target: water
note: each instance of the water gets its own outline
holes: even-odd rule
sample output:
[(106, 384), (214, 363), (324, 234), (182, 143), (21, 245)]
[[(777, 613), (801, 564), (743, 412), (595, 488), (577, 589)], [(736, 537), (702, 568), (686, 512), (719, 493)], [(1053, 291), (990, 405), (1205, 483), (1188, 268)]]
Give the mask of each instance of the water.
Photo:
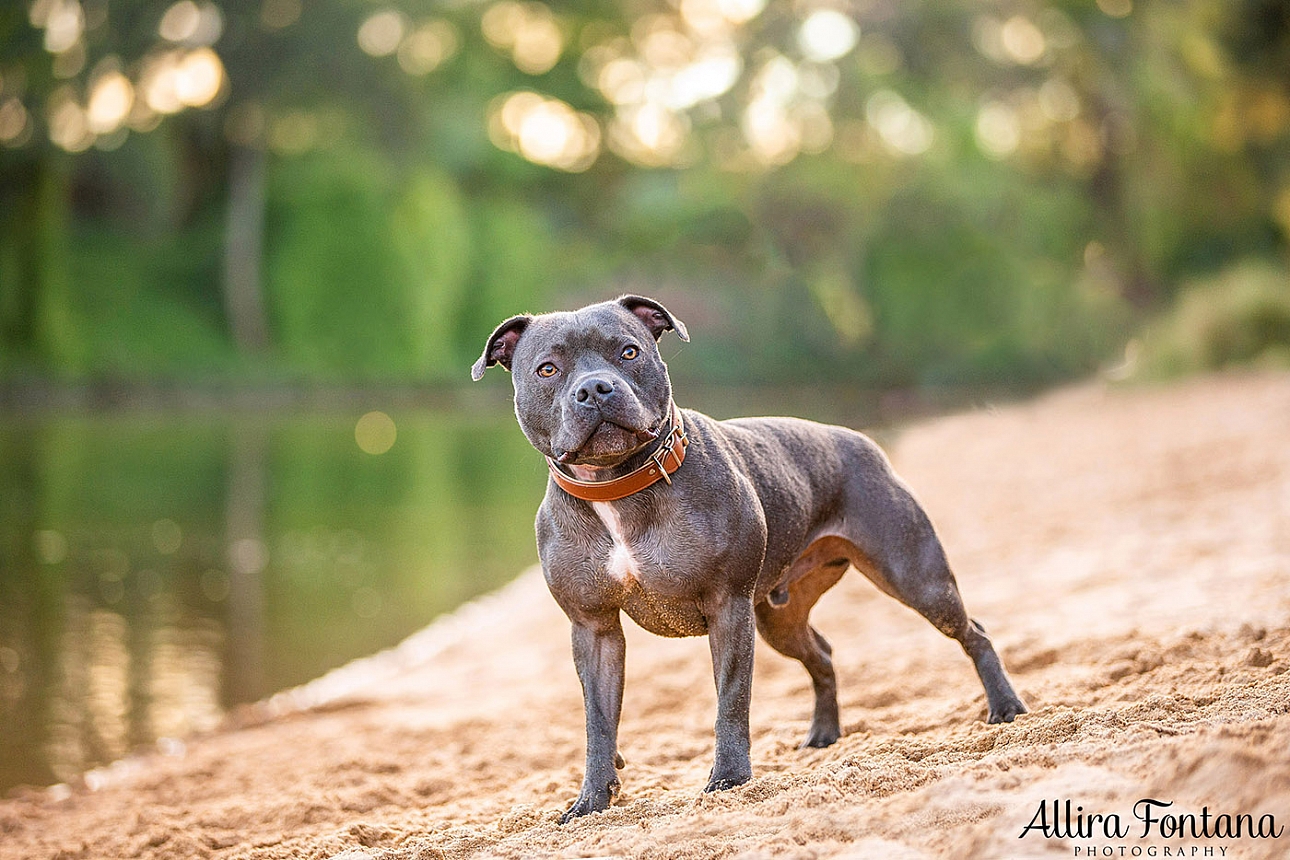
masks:
[(137, 749), (216, 726), (231, 707), (307, 681), (350, 659), (386, 648), (472, 596), (494, 589), (536, 559), (531, 521), (545, 487), (545, 465), (528, 446), (501, 402), (490, 412), (396, 408), (361, 421), (365, 409), (336, 409), (279, 417), (262, 413), (131, 411), (119, 414), (44, 414), (0, 420), (0, 790), (65, 781)]
[[(519, 432), (501, 384), (479, 390), (487, 407), (328, 408), (303, 411), (134, 408), (103, 412), (41, 411), (0, 416), (0, 795), (15, 786), (56, 784), (136, 750), (217, 726), (231, 707), (310, 680), (347, 661), (386, 648), (468, 599), (497, 587), (537, 560), (531, 523), (546, 484), (545, 465)], [(884, 425), (915, 415), (997, 399), (1000, 394), (883, 395), (825, 387), (772, 392), (690, 386), (685, 401), (718, 416), (784, 413), (857, 426)]]

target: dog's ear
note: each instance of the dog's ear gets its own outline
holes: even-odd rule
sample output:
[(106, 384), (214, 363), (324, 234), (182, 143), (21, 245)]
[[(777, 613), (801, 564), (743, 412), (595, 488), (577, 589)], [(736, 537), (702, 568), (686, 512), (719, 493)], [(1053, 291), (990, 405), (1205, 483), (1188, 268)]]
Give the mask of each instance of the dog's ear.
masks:
[(686, 327), (680, 319), (675, 317), (660, 303), (647, 297), (632, 295), (624, 295), (617, 300), (619, 304), (639, 317), (650, 331), (656, 341), (668, 330), (675, 330), (681, 340), (688, 342), (689, 338)]
[(498, 326), (490, 336), (481, 355), (472, 367), (471, 374), (474, 381), (480, 380), (488, 367), (500, 363), (507, 371), (511, 370), (513, 356), (517, 342), (534, 317), (528, 315), (520, 315), (509, 318)]

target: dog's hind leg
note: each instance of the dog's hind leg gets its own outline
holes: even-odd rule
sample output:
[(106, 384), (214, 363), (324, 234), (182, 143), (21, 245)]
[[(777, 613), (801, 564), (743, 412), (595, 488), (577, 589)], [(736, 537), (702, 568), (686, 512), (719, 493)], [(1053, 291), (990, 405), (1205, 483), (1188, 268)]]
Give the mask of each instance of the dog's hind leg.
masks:
[(938, 538), (920, 509), (915, 521), (905, 532), (909, 542), (898, 552), (887, 551), (882, 561), (860, 553), (853, 561), (854, 565), (885, 592), (916, 611), (944, 634), (956, 640), (973, 662), (986, 694), (988, 707), (988, 723), (1010, 722), (1028, 710), (1014, 689), (984, 628), (967, 614), (955, 579)]
[(973, 662), (986, 694), (988, 709), (987, 721), (991, 723), (1011, 722), (1016, 716), (1027, 712), (1027, 708), (1013, 688), (992, 643), (979, 623), (967, 615), (954, 578), (943, 558), (940, 562), (929, 565), (913, 576), (888, 573), (883, 577), (893, 588), (898, 599), (928, 619), (938, 630), (957, 641)]
[(780, 599), (759, 602), (756, 607), (757, 628), (763, 639), (777, 651), (802, 663), (810, 676), (814, 690), (815, 703), (811, 728), (802, 747), (824, 747), (832, 744), (841, 736), (836, 689), (836, 679), (831, 657), (831, 646), (819, 632), (809, 624), (809, 612), (819, 597), (839, 580), (847, 568), (848, 560), (816, 542), (788, 570), (776, 590)]

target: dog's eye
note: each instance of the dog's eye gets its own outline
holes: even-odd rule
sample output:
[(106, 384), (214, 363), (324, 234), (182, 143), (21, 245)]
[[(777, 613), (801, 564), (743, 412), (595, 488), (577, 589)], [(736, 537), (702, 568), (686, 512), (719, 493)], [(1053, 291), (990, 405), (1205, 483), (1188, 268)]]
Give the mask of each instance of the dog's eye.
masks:
[(628, 345), (621, 351), (621, 358), (628, 361), (633, 360), (639, 356), (639, 349), (633, 345)]
[(549, 362), (546, 362), (539, 366), (536, 370), (537, 375), (544, 378), (549, 378), (554, 376), (558, 371), (555, 365)]

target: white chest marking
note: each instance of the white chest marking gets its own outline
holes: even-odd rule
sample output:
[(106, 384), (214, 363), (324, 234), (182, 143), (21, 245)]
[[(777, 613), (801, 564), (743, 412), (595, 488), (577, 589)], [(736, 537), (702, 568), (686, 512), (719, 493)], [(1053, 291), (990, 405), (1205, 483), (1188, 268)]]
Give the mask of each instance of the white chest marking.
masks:
[(627, 582), (637, 578), (638, 565), (629, 548), (621, 522), (613, 506), (605, 502), (591, 502), (592, 506), (613, 540), (613, 547), (605, 571), (612, 577), (622, 582)]

